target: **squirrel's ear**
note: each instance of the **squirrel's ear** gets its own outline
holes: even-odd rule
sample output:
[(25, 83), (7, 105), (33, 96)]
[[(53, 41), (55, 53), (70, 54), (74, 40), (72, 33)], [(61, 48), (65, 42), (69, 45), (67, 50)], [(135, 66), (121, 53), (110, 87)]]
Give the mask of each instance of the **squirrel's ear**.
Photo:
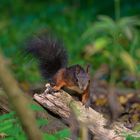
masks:
[(89, 70), (91, 66), (90, 65), (89, 63), (86, 67), (85, 71), (88, 73), (89, 73)]

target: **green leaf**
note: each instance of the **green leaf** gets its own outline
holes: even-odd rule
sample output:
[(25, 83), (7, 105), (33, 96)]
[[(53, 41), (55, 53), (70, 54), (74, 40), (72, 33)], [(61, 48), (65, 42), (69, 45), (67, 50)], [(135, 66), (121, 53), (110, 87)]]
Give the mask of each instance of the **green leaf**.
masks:
[(67, 129), (63, 129), (65, 130), (62, 130), (56, 133), (55, 136), (59, 138), (60, 139), (62, 139), (70, 137), (70, 131)]
[(42, 126), (48, 124), (48, 121), (46, 119), (40, 118), (36, 120), (38, 121), (37, 122), (38, 126)]
[(12, 117), (14, 117), (12, 116), (16, 114), (13, 112), (9, 112), (11, 113), (5, 114), (0, 116), (0, 121), (3, 121), (5, 119), (10, 119)]
[(120, 57), (123, 63), (126, 64), (126, 65), (130, 71), (131, 72), (135, 74), (136, 70), (136, 65), (135, 61), (128, 52), (124, 51), (120, 52)]
[(41, 106), (33, 104), (30, 104), (32, 110), (37, 111), (43, 111), (44, 110)]

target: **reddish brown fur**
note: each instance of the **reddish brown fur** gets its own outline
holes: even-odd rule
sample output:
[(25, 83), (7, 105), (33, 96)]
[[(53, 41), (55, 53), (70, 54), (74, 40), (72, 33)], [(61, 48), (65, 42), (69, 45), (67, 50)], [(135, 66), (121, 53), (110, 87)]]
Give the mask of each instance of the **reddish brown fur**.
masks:
[(55, 83), (55, 86), (52, 88), (56, 91), (57, 91), (61, 89), (62, 87), (66, 85), (66, 81), (65, 83), (64, 78), (65, 68), (60, 69), (54, 76), (53, 79)]
[[(53, 80), (55, 82), (55, 86), (52, 88), (56, 91), (57, 91), (61, 89), (61, 88), (65, 86), (65, 87), (70, 88), (74, 86), (78, 86), (74, 83), (76, 82), (71, 79), (75, 78), (73, 74), (66, 75), (67, 71), (66, 73), (67, 69), (65, 68), (63, 68), (61, 69), (54, 75)], [(86, 89), (86, 91), (85, 89), (82, 93), (82, 103), (85, 104), (86, 104), (89, 98), (89, 84)]]
[(85, 104), (86, 104), (89, 98), (89, 84), (87, 88), (84, 92), (83, 90), (82, 99), (82, 103)]

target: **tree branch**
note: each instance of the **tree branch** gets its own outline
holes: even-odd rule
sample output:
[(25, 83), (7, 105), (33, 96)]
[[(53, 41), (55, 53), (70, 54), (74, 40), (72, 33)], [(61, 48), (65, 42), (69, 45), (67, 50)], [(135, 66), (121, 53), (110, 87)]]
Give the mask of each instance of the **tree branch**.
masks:
[[(118, 124), (113, 125), (112, 129), (109, 129), (105, 128), (107, 121), (102, 115), (91, 108), (85, 108), (85, 106), (83, 106), (81, 102), (77, 101), (76, 101), (67, 93), (62, 90), (60, 92), (49, 94), (46, 93), (46, 91), (43, 93), (39, 95), (37, 94), (34, 95), (34, 99), (38, 102), (43, 106), (49, 110), (63, 118), (69, 118), (71, 110), (72, 108), (76, 114), (78, 121), (83, 124), (87, 126), (87, 127), (92, 133), (101, 138), (104, 140), (123, 140), (125, 139), (122, 135), (123, 132), (128, 132), (126, 133), (132, 132), (126, 128), (121, 124), (117, 123)], [(48, 89), (50, 88), (49, 86)]]
[(42, 138), (40, 130), (37, 127), (35, 118), (33, 112), (29, 109), (30, 105), (29, 101), (25, 97), (23, 94), (23, 93), (18, 87), (18, 85), (14, 78), (12, 76), (8, 69), (6, 68), (3, 56), (0, 53), (0, 80), (7, 95), (17, 114), (18, 115), (22, 125), (27, 135), (30, 140), (41, 140)]

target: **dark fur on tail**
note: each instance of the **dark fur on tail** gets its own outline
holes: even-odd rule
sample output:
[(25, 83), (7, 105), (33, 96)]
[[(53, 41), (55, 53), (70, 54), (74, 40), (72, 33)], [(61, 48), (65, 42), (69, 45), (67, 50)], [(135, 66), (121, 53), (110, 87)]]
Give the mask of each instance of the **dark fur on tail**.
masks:
[(55, 38), (50, 35), (46, 34), (42, 34), (37, 36), (36, 36), (27, 41), (27, 51), (32, 54), (39, 60), (39, 64), (41, 72), (44, 78), (48, 79), (50, 80), (57, 71), (61, 68), (66, 67), (67, 63), (67, 54), (63, 44), (61, 41)]

